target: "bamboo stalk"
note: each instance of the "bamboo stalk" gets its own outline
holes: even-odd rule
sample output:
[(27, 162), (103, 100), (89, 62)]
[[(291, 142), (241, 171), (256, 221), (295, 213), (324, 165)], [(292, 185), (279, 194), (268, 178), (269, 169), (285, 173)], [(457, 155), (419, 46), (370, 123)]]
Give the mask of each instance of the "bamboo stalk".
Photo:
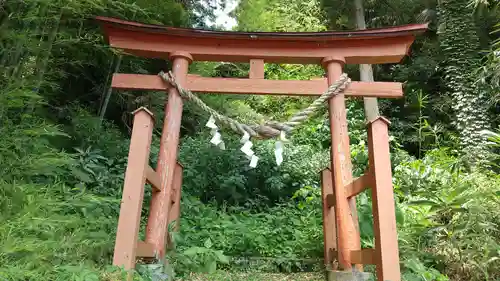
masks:
[[(112, 85), (109, 85), (107, 91), (104, 101), (99, 113), (100, 122), (101, 124), (103, 120), (107, 109), (112, 92)], [(119, 68), (121, 64), (122, 59), (122, 55), (119, 55), (113, 72), (114, 73), (118, 72)], [(111, 76), (110, 74), (108, 77), (108, 81), (109, 80), (109, 76)]]

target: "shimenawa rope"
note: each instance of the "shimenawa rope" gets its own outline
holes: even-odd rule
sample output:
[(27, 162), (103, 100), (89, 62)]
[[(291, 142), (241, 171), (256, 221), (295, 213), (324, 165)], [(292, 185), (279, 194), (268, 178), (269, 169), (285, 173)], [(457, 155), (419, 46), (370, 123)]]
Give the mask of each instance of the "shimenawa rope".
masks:
[(206, 112), (212, 115), (214, 119), (229, 127), (234, 131), (241, 134), (248, 133), (251, 137), (265, 139), (280, 137), (282, 132), (289, 133), (296, 127), (306, 120), (321, 107), (323, 106), (325, 101), (338, 94), (344, 91), (351, 81), (345, 72), (340, 76), (338, 80), (331, 84), (327, 90), (319, 97), (315, 100), (306, 108), (296, 113), (286, 122), (268, 121), (266, 123), (258, 125), (249, 125), (241, 123), (233, 119), (218, 112), (207, 105), (197, 96), (190, 91), (183, 88), (177, 83), (173, 75), (169, 70), (168, 75), (162, 71), (158, 74), (164, 81), (174, 86), (182, 97), (193, 102)]

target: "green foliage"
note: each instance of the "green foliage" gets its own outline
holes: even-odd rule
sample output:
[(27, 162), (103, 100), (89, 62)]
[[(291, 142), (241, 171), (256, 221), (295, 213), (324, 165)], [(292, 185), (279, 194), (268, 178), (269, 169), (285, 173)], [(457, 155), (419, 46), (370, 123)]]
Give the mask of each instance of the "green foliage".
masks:
[(99, 14), (176, 25), (183, 21), (182, 7), (173, 1), (163, 1), (163, 5), (153, 7), (146, 1), (3, 1), (0, 7), (0, 74), (1, 78), (0, 113), (2, 139), (0, 141), (0, 219), (0, 280), (116, 280), (120, 273), (106, 268), (111, 262), (124, 166), (128, 145), (122, 134), (107, 122), (102, 122), (78, 106), (67, 106), (78, 98), (83, 104), (94, 105), (102, 91), (107, 69), (102, 67), (111, 53), (102, 45), (102, 37), (95, 25), (86, 18)]
[(406, 270), (403, 274), (403, 280), (412, 281), (429, 281), (433, 280), (438, 281), (446, 281), (450, 280), (445, 276), (438, 272), (440, 271), (433, 268), (429, 268), (424, 265), (420, 260), (413, 258), (404, 261), (404, 263)]
[(213, 244), (210, 238), (207, 238), (202, 246), (193, 246), (186, 249), (183, 252), (176, 256), (177, 258), (176, 262), (180, 265), (175, 268), (179, 271), (182, 271), (182, 269), (193, 272), (201, 272), (212, 273), (216, 272), (217, 268), (217, 264), (229, 264), (229, 258), (225, 255), (224, 255), (222, 250), (216, 250), (212, 248)]
[(399, 200), (398, 204), (405, 215), (404, 223), (400, 229), (404, 229), (400, 234), (400, 248), (405, 258), (417, 257), (427, 264), (437, 268), (451, 277), (466, 276), (468, 280), (495, 280), (497, 272), (499, 254), (498, 225), (500, 217), (499, 199), (498, 195), (500, 178), (495, 174), (488, 172), (481, 172), (465, 173), (458, 160), (449, 156), (449, 152), (445, 150), (438, 150), (430, 153), (423, 159), (414, 161), (398, 166), (395, 173), (395, 190)]
[(238, 30), (247, 31), (277, 31), (281, 32), (300, 31), (322, 31), (326, 28), (322, 10), (320, 9), (318, 1), (314, 0), (303, 1), (299, 0), (288, 1), (285, 6), (282, 1), (274, 0), (242, 0), (234, 13), (238, 20)]
[(40, 101), (40, 97), (28, 89), (19, 88), (15, 91), (4, 91), (2, 97), (18, 101), (1, 104), (2, 119), (0, 149), (1, 166), (0, 171), (0, 219), (3, 223), (0, 227), (0, 276), (8, 280), (75, 280), (75, 269), (79, 268), (81, 274), (96, 270), (109, 261), (113, 240), (112, 234), (115, 230), (116, 205), (118, 201), (113, 198), (96, 196), (79, 187), (66, 185), (77, 181), (70, 168), (77, 163), (75, 156), (54, 149), (50, 142), (55, 138), (64, 138), (69, 136), (36, 114), (29, 108)]
[(184, 170), (184, 180), (185, 190), (190, 194), (198, 197), (207, 202), (213, 199), (219, 203), (227, 202), (232, 205), (238, 205), (249, 204), (257, 206), (262, 206), (276, 203), (291, 195), (296, 190), (305, 186), (319, 186), (318, 175), (320, 171), (327, 163), (328, 151), (315, 151), (309, 147), (296, 145), (285, 145), (284, 163), (278, 168), (274, 158), (274, 144), (270, 142), (256, 142), (253, 149), (260, 158), (257, 168), (253, 169), (248, 166), (249, 162), (239, 150), (241, 145), (237, 139), (231, 136), (223, 136), (226, 144), (226, 150), (221, 150), (209, 143), (209, 136), (203, 135), (196, 138), (187, 138), (183, 139), (180, 151), (180, 159), (182, 163), (189, 163)]
[[(113, 92), (106, 111), (102, 105), (117, 55), (103, 45), (101, 33), (89, 18), (95, 15), (104, 15), (157, 24), (207, 26), (206, 21), (213, 18), (213, 8), (224, 2), (209, 1), (207, 6), (199, 1), (122, 1), (104, 0), (82, 1), (28, 1), (6, 0), (0, 7), (0, 174), (0, 280), (125, 280), (125, 272), (110, 266), (129, 141), (131, 111), (144, 104), (162, 121), (165, 92)], [(452, 126), (454, 105), (446, 91), (469, 92), (481, 80), (494, 99), (497, 94), (496, 53), (490, 53), (482, 73), (470, 74), (480, 60), (479, 48), (496, 39), (484, 40), (485, 28), (476, 36), (466, 1), (441, 1), (438, 22), (445, 23), (438, 37), (431, 33), (417, 39), (410, 58), (397, 65), (375, 66), (376, 80), (405, 82), (406, 98), (399, 101), (381, 101), (381, 109), (392, 119), (391, 139), (399, 241), (404, 280), (497, 280), (499, 267), (500, 179), (497, 174), (498, 154), (493, 154), (483, 169), (468, 170)], [(212, 146), (204, 124), (208, 115), (186, 102), (183, 116), (180, 160), (184, 165), (181, 231), (173, 235), (175, 246), (169, 254), (169, 264), (140, 265), (134, 280), (151, 280), (159, 276), (186, 277), (192, 272), (210, 272), (215, 280), (281, 280), (272, 275), (229, 277), (219, 271), (318, 271), (322, 269), (322, 227), (319, 172), (329, 164), (330, 134), (326, 108), (294, 132), (285, 148), (285, 160), (279, 168), (275, 166), (272, 141), (257, 141), (253, 144), (260, 159), (257, 169), (251, 169), (239, 149), (238, 137), (222, 133), (228, 149), (222, 151)], [(235, 12), (239, 30), (282, 31), (322, 31), (328, 26), (340, 29), (353, 28), (350, 3), (344, 1), (244, 0)], [(232, 95), (228, 96), (203, 95), (203, 99), (213, 107), (245, 121), (283, 120), (310, 102), (307, 98)], [(427, 5), (421, 1), (366, 1), (368, 26), (377, 27), (411, 22)], [(347, 101), (353, 175), (365, 173), (367, 166), (366, 136), (362, 104), (358, 101)], [(284, 64), (265, 64), (267, 79), (310, 79), (325, 76), (322, 67)], [(205, 76), (246, 77), (249, 64), (214, 63), (193, 63), (191, 71)], [(370, 191), (356, 196), (363, 247), (374, 247)], [(141, 59), (124, 56), (118, 72), (156, 73), (169, 67), (163, 61)], [(162, 122), (157, 122), (152, 148), (151, 165), (155, 165)], [(151, 190), (147, 188), (143, 213), (147, 214)], [(498, 149), (498, 133), (489, 132), (490, 140)], [(346, 71), (356, 80), (355, 67), (347, 66)], [(95, 117), (102, 110), (105, 118)]]
[(117, 199), (98, 197), (81, 190), (69, 188), (58, 182), (50, 185), (20, 184), (15, 185), (2, 182), (2, 198), (11, 198), (13, 200), (1, 201), (2, 217), (3, 224), (0, 228), (1, 247), (0, 256), (0, 276), (9, 280), (76, 280), (69, 277), (74, 275), (74, 266), (85, 266), (80, 270), (95, 270), (109, 263), (114, 237)]
[[(233, 257), (230, 265), (238, 267), (239, 258), (250, 257), (278, 257), (266, 269), (280, 269), (285, 271), (296, 270), (300, 265), (293, 258), (315, 257), (322, 253), (321, 238), (321, 215), (319, 211), (319, 193), (312, 194), (314, 200), (301, 205), (301, 209), (291, 202), (281, 204), (268, 209), (264, 212), (251, 212), (248, 207), (227, 207), (222, 210), (218, 210), (210, 205), (204, 204), (188, 196), (183, 196), (184, 216), (180, 219), (183, 226), (182, 234), (178, 236), (176, 253), (174, 257), (178, 263), (184, 265), (187, 253), (192, 254), (200, 252), (200, 247), (205, 251), (211, 248), (222, 251), (225, 255)], [(224, 258), (216, 254), (219, 261), (226, 262)], [(201, 217), (204, 221), (203, 225), (199, 223)], [(207, 240), (211, 241), (211, 245), (206, 245)], [(185, 266), (177, 267), (185, 270)]]
[[(408, 23), (414, 21), (416, 15), (425, 8), (426, 4), (432, 1), (408, 0), (374, 1), (364, 0), (363, 4), (365, 11), (366, 24), (368, 28), (376, 28)], [(356, 29), (354, 5), (352, 1), (336, 0), (321, 0), (321, 6), (327, 15), (329, 20), (329, 28), (337, 30), (351, 30)]]
[[(491, 9), (497, 12), (492, 13), (496, 15), (496, 19), (497, 23), (495, 24), (491, 33), (496, 38), (493, 42), (491, 48), (489, 52), (486, 56), (484, 60), (484, 64), (477, 70), (476, 75), (478, 81), (481, 86), (486, 87), (491, 95), (491, 99), (492, 103), (497, 104), (500, 98), (498, 89), (500, 89), (500, 22), (497, 20), (500, 16), (500, 4), (497, 3), (495, 7)], [(476, 3), (480, 8), (480, 4)]]
[[(395, 188), (397, 203), (397, 218), (400, 243), (401, 259), (404, 263), (403, 272), (406, 280), (448, 280), (444, 273), (451, 277), (466, 276), (471, 280), (494, 280), (498, 263), (498, 229), (499, 217), (498, 182), (500, 178), (487, 172), (466, 173), (459, 165), (460, 161), (450, 156), (447, 150), (438, 150), (430, 153), (422, 160), (415, 160), (402, 155), (394, 157), (398, 164), (395, 169)], [(178, 254), (192, 246), (203, 247), (200, 243), (209, 239), (216, 248), (228, 256), (269, 257), (279, 257), (260, 264), (239, 263), (239, 259), (232, 259), (230, 268), (238, 268), (269, 271), (279, 270), (283, 271), (310, 270), (308, 264), (295, 259), (321, 256), (321, 234), (320, 193), (318, 188), (307, 186), (296, 191), (291, 201), (266, 209), (262, 213), (249, 211), (252, 207), (250, 203), (243, 208), (227, 206), (218, 211), (207, 205), (185, 196), (183, 203), (182, 232), (178, 241)], [(373, 227), (371, 215), (371, 201), (369, 193), (358, 196), (358, 207), (363, 247), (373, 247)], [(201, 217), (204, 224), (198, 224)], [(481, 246), (477, 245), (477, 241), (482, 241)]]
[(79, 106), (74, 106), (67, 111), (70, 122), (65, 128), (66, 132), (71, 135), (71, 142), (66, 144), (57, 144), (62, 146), (63, 145), (69, 149), (76, 147), (81, 148), (95, 147), (101, 149), (104, 156), (117, 158), (120, 157), (127, 157), (128, 151), (129, 141), (123, 138), (123, 134), (116, 125), (106, 120), (102, 121), (88, 110), (84, 109)]

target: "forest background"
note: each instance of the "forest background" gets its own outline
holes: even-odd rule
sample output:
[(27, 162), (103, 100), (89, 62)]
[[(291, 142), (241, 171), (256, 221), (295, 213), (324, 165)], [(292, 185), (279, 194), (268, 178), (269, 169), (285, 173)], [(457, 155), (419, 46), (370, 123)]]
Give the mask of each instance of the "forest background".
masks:
[[(217, 29), (225, 27), (214, 25), (216, 12), (234, 2), (181, 0), (2, 0), (0, 8), (0, 280), (112, 280), (117, 271), (110, 267), (129, 142), (132, 110), (145, 105), (162, 121), (165, 92), (116, 92), (110, 90), (110, 77), (115, 72), (154, 74), (171, 67), (167, 61), (141, 59), (121, 54), (107, 47), (92, 16), (100, 15), (163, 25)], [(500, 84), (499, 2), (485, 0), (364, 0), (364, 13), (368, 29), (419, 22), (430, 22), (430, 30), (417, 38), (410, 55), (397, 65), (378, 65), (373, 68), (375, 81), (395, 81), (405, 83), (403, 100), (378, 100), (380, 112), (391, 120), (391, 148), (401, 261), (404, 280), (500, 280), (500, 178), (498, 171), (500, 156), (499, 112)], [(169, 273), (184, 279), (193, 272), (283, 272), (319, 272), (323, 253), (319, 175), (329, 159), (329, 126), (325, 109), (298, 129), (285, 149), (284, 164), (275, 166), (272, 142), (254, 142), (261, 159), (256, 169), (249, 169), (247, 161), (237, 150), (239, 136), (223, 133), (228, 149), (222, 152), (209, 144), (210, 131), (204, 126), (209, 116), (191, 104), (186, 103), (182, 120), (180, 158), (185, 167), (182, 195), (181, 231), (174, 235), (176, 247), (170, 254)], [(231, 14), (236, 20), (235, 31), (300, 31), (351, 30), (357, 28), (353, 1), (335, 0), (241, 0)], [(267, 117), (282, 120), (310, 102), (308, 98), (226, 95), (203, 95), (203, 100), (214, 108), (245, 121)], [(365, 118), (362, 100), (349, 100), (347, 104), (352, 156), (355, 175), (361, 175), (367, 164)], [(265, 75), (267, 79), (306, 79), (323, 76), (325, 71), (318, 66), (266, 64)], [(248, 76), (249, 64), (194, 63), (189, 71), (205, 76), (243, 77)], [(370, 247), (373, 243), (370, 192), (359, 195), (357, 200), (363, 246)], [(151, 160), (155, 166), (162, 123), (156, 122)], [(353, 80), (359, 80), (359, 66), (347, 65), (346, 71)], [(148, 190), (144, 206), (148, 206), (150, 195)]]

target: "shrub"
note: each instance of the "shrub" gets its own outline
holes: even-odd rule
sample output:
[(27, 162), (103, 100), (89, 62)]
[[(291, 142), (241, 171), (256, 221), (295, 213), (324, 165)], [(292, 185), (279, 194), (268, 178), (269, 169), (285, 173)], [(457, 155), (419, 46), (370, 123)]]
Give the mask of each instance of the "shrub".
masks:
[(276, 165), (274, 157), (274, 146), (272, 141), (255, 141), (253, 149), (260, 158), (256, 169), (249, 168), (249, 161), (239, 149), (241, 145), (235, 138), (225, 137), (226, 150), (221, 150), (209, 143), (209, 136), (200, 136), (196, 138), (188, 137), (183, 139), (180, 151), (180, 161), (185, 164), (183, 185), (188, 193), (199, 198), (204, 202), (215, 200), (220, 204), (225, 202), (231, 205), (244, 205), (253, 202), (254, 206), (273, 205), (292, 195), (294, 191), (305, 186), (319, 186), (319, 172), (326, 166), (329, 155), (327, 151), (318, 152), (307, 146), (285, 145), (284, 160), (281, 166)]
[(437, 269), (453, 278), (465, 278), (469, 280), (493, 280), (498, 277), (499, 258), (500, 234), (498, 226), (500, 222), (500, 204), (499, 195), (500, 177), (496, 174), (486, 171), (465, 172), (459, 165), (458, 159), (448, 156), (449, 152), (445, 150), (437, 150), (428, 153), (424, 159), (405, 163), (396, 167), (395, 178), (395, 190), (398, 197), (398, 205), (403, 211), (405, 219), (403, 224), (399, 226), (400, 232), (400, 247), (404, 260), (415, 256), (429, 266)]

